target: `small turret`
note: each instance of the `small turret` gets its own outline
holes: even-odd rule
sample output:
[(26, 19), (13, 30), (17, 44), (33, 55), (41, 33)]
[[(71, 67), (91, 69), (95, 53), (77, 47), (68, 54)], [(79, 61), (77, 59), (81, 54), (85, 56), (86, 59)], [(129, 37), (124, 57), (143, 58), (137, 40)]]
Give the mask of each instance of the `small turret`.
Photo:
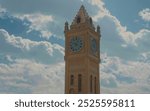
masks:
[(64, 33), (65, 32), (69, 30), (69, 26), (67, 25), (69, 25), (67, 21), (65, 23)]
[(100, 31), (100, 26), (98, 24), (97, 29), (97, 34), (98, 32), (101, 38)]

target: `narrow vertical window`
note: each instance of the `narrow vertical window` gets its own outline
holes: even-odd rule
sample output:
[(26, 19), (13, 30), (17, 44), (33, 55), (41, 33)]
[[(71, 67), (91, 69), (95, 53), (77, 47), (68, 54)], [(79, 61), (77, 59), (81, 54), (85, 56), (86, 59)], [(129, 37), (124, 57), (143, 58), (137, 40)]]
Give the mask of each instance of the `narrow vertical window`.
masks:
[(71, 86), (75, 85), (74, 84), (74, 75), (71, 75), (70, 82)]
[(80, 23), (81, 21), (81, 19), (79, 15), (77, 18), (77, 23)]
[(96, 82), (97, 84), (96, 80), (96, 76), (95, 78), (95, 84), (94, 85), (95, 93), (95, 95), (97, 91), (95, 90), (97, 90), (96, 86), (97, 88)]
[(78, 92), (81, 93), (82, 89), (82, 75), (80, 73), (78, 76)]
[(92, 81), (93, 83), (92, 78), (92, 74), (90, 77), (90, 93), (93, 93), (92, 88), (92, 84), (93, 86)]

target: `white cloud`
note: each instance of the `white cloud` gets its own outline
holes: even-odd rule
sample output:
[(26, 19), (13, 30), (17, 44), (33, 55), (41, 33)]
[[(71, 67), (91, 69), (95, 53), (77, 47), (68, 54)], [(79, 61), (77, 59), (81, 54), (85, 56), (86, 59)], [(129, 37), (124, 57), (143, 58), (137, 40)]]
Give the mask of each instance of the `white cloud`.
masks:
[[(39, 34), (38, 37), (40, 37), (48, 40), (51, 36), (61, 39), (63, 39), (62, 37), (63, 31), (61, 31), (63, 28), (64, 22), (63, 24), (64, 16), (63, 18), (64, 14), (62, 17), (59, 17), (61, 16), (53, 13), (48, 14), (49, 12), (47, 13), (42, 11), (38, 12), (40, 11), (35, 11), (31, 13), (12, 13), (7, 7), (6, 9), (0, 6), (0, 15), (1, 19), (4, 15), (7, 17), (9, 17), (11, 23), (15, 22), (12, 19), (11, 21), (12, 18), (16, 20), (17, 17), (17, 20), (22, 20), (23, 25), (28, 27), (25, 27), (29, 29), (26, 29), (26, 33), (29, 34), (33, 32), (34, 34), (35, 32)], [(26, 1), (27, 3), (31, 1)], [(10, 2), (9, 0), (8, 2)]]
[[(108, 9), (105, 8), (105, 4), (104, 4), (103, 0), (90, 0), (91, 4), (98, 7), (99, 9), (98, 13), (94, 16), (93, 17), (94, 21), (95, 21), (97, 22), (102, 20), (103, 19), (107, 18), (106, 20), (110, 20), (112, 23), (109, 25), (115, 25), (116, 28), (115, 31), (116, 32), (120, 35), (120, 37), (128, 43), (136, 44), (135, 42), (135, 38), (132, 36), (135, 35), (131, 32), (127, 31), (127, 29), (124, 25), (123, 27), (120, 22), (115, 16), (111, 15), (111, 14)], [(104, 22), (108, 23), (106, 21)], [(111, 28), (110, 30), (112, 30)]]
[(139, 16), (144, 20), (149, 22), (150, 20), (150, 9), (148, 8), (144, 9), (143, 10), (139, 12)]
[(61, 56), (65, 55), (64, 54), (64, 48), (61, 46), (57, 44), (51, 44), (50, 42), (44, 41), (39, 41), (39, 42), (28, 40), (30, 39), (24, 39), (21, 37), (17, 37), (13, 35), (9, 35), (8, 32), (2, 29), (0, 29), (0, 44), (4, 44), (0, 48), (1, 53), (5, 55), (10, 54), (12, 54), (9, 56), (13, 56), (21, 58), (25, 58), (32, 59), (38, 61), (49, 62), (47, 61), (51, 62), (55, 60), (60, 59), (61, 61)]
[(128, 31), (127, 30), (125, 27), (121, 27), (121, 26), (122, 25), (118, 26), (117, 30), (118, 29), (119, 36), (120, 35), (124, 41), (128, 44), (133, 44), (131, 45), (138, 46), (139, 45), (137, 41), (138, 41), (145, 38), (145, 35), (150, 35), (150, 30), (146, 29), (142, 29), (135, 33)]
[[(32, 41), (27, 39), (22, 39), (22, 37), (17, 37), (13, 35), (9, 35), (5, 30), (0, 30), (0, 50), (7, 60), (14, 63), (8, 64), (0, 64), (0, 83), (0, 87), (1, 91), (11, 93), (9, 92), (28, 93), (63, 93), (64, 83), (64, 63), (52, 63), (51, 59), (55, 61), (63, 58), (64, 48), (57, 44), (52, 44), (48, 42), (43, 41), (39, 42)], [(101, 65), (101, 89), (102, 93), (150, 93), (150, 73), (149, 75), (150, 63), (146, 62), (149, 57), (149, 52), (144, 50), (149, 50), (148, 44), (150, 34), (150, 30), (142, 29), (135, 33), (128, 31), (127, 26), (122, 26), (119, 20), (108, 11), (105, 7), (103, 0), (88, 0), (93, 6), (98, 8), (97, 14), (93, 17), (95, 22), (105, 23), (102, 27), (102, 32), (107, 31), (105, 32), (111, 36), (102, 35), (102, 46), (104, 43), (106, 49), (107, 45), (103, 41), (108, 37), (110, 38), (106, 41), (109, 41), (111, 46), (110, 50), (117, 54), (123, 52), (123, 51), (116, 49), (120, 47), (123, 48), (128, 48), (128, 45), (132, 45), (141, 55), (143, 58), (141, 62), (137, 61), (126, 61), (121, 59), (117, 57), (109, 57), (106, 55), (104, 59), (102, 57), (103, 62)], [(55, 22), (53, 15), (46, 15), (41, 13), (27, 14), (19, 14), (15, 16), (22, 20), (26, 19), (31, 22), (30, 30), (28, 31), (35, 30), (41, 32), (41, 36), (48, 38), (53, 34), (51, 31), (55, 32), (62, 30), (63, 28), (58, 29), (58, 26), (63, 26), (62, 23), (64, 16), (68, 17), (68, 13), (72, 12), (68, 11), (68, 7), (65, 7), (65, 11), (54, 10), (56, 8), (54, 4), (59, 1), (55, 1), (51, 7), (51, 13), (58, 17), (57, 20), (57, 24), (53, 23)], [(130, 56), (129, 53), (134, 53), (130, 55), (138, 55), (130, 49), (125, 52), (124, 50), (125, 56)], [(42, 61), (49, 61), (48, 64), (54, 64), (52, 65), (45, 65)], [(48, 30), (50, 23), (54, 24), (51, 26), (53, 30)], [(148, 15), (144, 11), (143, 16)], [(118, 44), (115, 48), (112, 44)], [(6, 11), (2, 7), (0, 10)], [(21, 10), (16, 9), (16, 13)], [(112, 42), (111, 38), (116, 38)], [(143, 49), (141, 49), (140, 45), (143, 45)], [(45, 8), (41, 8), (41, 10), (45, 10)], [(72, 5), (68, 6), (72, 8)], [(106, 30), (103, 30), (105, 26)], [(52, 2), (49, 1), (51, 5)], [(66, 5), (63, 1), (64, 5), (62, 6)], [(11, 7), (13, 5), (10, 3)], [(25, 10), (27, 9), (25, 5)], [(36, 12), (35, 10), (32, 12)], [(16, 57), (14, 60), (14, 56)], [(49, 10), (49, 4), (48, 7)]]
[(6, 41), (7, 43), (11, 45), (24, 51), (29, 51), (35, 48), (36, 47), (41, 47), (42, 48), (43, 46), (43, 50), (45, 47), (45, 50), (50, 54), (48, 55), (52, 55), (53, 51), (53, 47), (52, 44), (51, 44), (47, 42), (43, 42), (45, 41), (38, 42), (32, 41), (28, 39), (24, 39), (20, 37), (16, 37), (13, 35), (9, 35), (8, 32), (4, 31), (6, 30), (0, 29), (0, 33), (2, 36), (0, 37), (3, 37)]
[(142, 61), (144, 61), (146, 63), (150, 63), (150, 51), (146, 52), (144, 52), (140, 54), (139, 60)]
[[(4, 64), (0, 64), (0, 79), (1, 83), (0, 88), (1, 89), (0, 93), (52, 93), (50, 94), (59, 93), (64, 93), (65, 64), (62, 62), (54, 64), (44, 65), (46, 64), (37, 63), (37, 62), (25, 59), (16, 59), (14, 63), (8, 65)], [(102, 54), (102, 62), (100, 66), (101, 68), (100, 74), (102, 75), (100, 76), (101, 82), (101, 93), (149, 93), (150, 91), (150, 64), (142, 62), (130, 61), (121, 60), (120, 58), (116, 57), (110, 57), (105, 54)], [(6, 81), (8, 82), (3, 82)]]
[(9, 65), (1, 64), (0, 65), (0, 87), (0, 93), (64, 93), (64, 63), (59, 63), (51, 65), (48, 65), (37, 63), (34, 61), (27, 60), (23, 59), (19, 59), (15, 60), (15, 63)]
[(27, 31), (29, 32), (33, 30), (35, 30), (41, 32), (41, 36), (48, 39), (52, 34), (53, 33), (48, 30), (48, 25), (52, 22), (54, 22), (54, 20), (53, 16), (41, 14), (42, 13), (35, 13), (33, 14), (28, 14), (18, 15), (20, 14), (14, 15), (18, 18), (23, 20), (27, 19), (30, 23), (31, 21), (30, 29)]
[[(118, 36), (128, 44), (136, 46), (138, 45), (136, 41), (138, 40), (136, 39), (143, 39), (144, 35), (146, 35), (150, 33), (150, 30), (146, 29), (142, 29), (135, 33), (134, 33), (130, 31), (128, 31), (126, 26), (122, 26), (119, 20), (109, 12), (109, 10), (105, 8), (105, 4), (104, 4), (103, 0), (89, 0), (90, 3), (95, 6), (98, 7), (99, 10), (98, 11), (96, 15), (94, 16), (93, 17), (94, 21), (102, 23), (100, 22), (103, 21), (105, 22), (105, 25), (109, 22), (109, 27), (106, 31), (110, 32), (108, 30), (113, 30), (114, 33), (115, 31), (117, 35), (114, 36)], [(143, 10), (140, 14), (141, 15), (145, 15), (145, 18), (149, 19), (148, 18), (150, 17), (149, 13), (149, 9), (147, 9)], [(110, 26), (115, 25), (115, 29), (113, 26), (113, 29), (110, 28), (112, 27)], [(121, 44), (124, 46), (125, 46), (125, 44)], [(109, 21), (107, 21), (108, 19)], [(110, 22), (111, 20), (111, 24)]]
[(6, 60), (10, 61), (8, 62), (13, 62), (13, 60), (10, 55), (6, 55)]
[(142, 61), (141, 62), (137, 61), (129, 61), (123, 60), (117, 57), (110, 57), (105, 54), (106, 55), (102, 55), (102, 61), (103, 59), (101, 66), (101, 89), (102, 93), (149, 93), (150, 91), (150, 64)]
[(93, 18), (94, 21), (98, 21), (98, 19), (102, 18), (106, 15), (110, 15), (110, 12), (103, 6), (105, 5), (103, 1), (104, 0), (89, 0), (89, 2), (93, 5), (98, 7), (99, 9), (99, 10), (95, 16)]

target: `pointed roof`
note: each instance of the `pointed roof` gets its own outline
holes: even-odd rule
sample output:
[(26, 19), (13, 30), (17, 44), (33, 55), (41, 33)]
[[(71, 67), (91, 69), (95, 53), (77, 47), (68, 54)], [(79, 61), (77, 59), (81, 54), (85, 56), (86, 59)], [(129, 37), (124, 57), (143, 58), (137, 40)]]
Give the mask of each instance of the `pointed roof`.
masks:
[(89, 18), (88, 14), (84, 6), (82, 5), (79, 10), (78, 14), (76, 15), (81, 16), (83, 17), (86, 18), (88, 17)]
[(89, 19), (90, 21), (90, 18), (84, 6), (82, 5), (79, 10), (72, 23), (72, 25), (80, 23), (84, 23), (88, 21)]

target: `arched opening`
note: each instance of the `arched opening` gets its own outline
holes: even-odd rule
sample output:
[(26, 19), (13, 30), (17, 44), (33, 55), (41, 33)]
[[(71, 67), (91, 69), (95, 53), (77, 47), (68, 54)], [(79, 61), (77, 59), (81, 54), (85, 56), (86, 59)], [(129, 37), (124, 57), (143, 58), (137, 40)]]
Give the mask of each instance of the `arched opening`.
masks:
[(77, 18), (77, 23), (80, 23), (81, 21), (81, 19), (79, 15)]
[(93, 83), (92, 78), (92, 74), (90, 77), (90, 93), (93, 93), (92, 87), (93, 89), (93, 85), (92, 81)]
[(78, 93), (81, 93), (82, 91), (82, 75), (80, 73), (78, 76)]
[(73, 86), (74, 84), (74, 75), (71, 75), (70, 80), (70, 85)]
[(97, 90), (96, 86), (97, 88), (96, 82), (97, 84), (96, 80), (97, 80), (95, 76), (94, 84), (94, 88), (95, 92), (94, 90), (95, 94), (97, 93), (96, 89)]

